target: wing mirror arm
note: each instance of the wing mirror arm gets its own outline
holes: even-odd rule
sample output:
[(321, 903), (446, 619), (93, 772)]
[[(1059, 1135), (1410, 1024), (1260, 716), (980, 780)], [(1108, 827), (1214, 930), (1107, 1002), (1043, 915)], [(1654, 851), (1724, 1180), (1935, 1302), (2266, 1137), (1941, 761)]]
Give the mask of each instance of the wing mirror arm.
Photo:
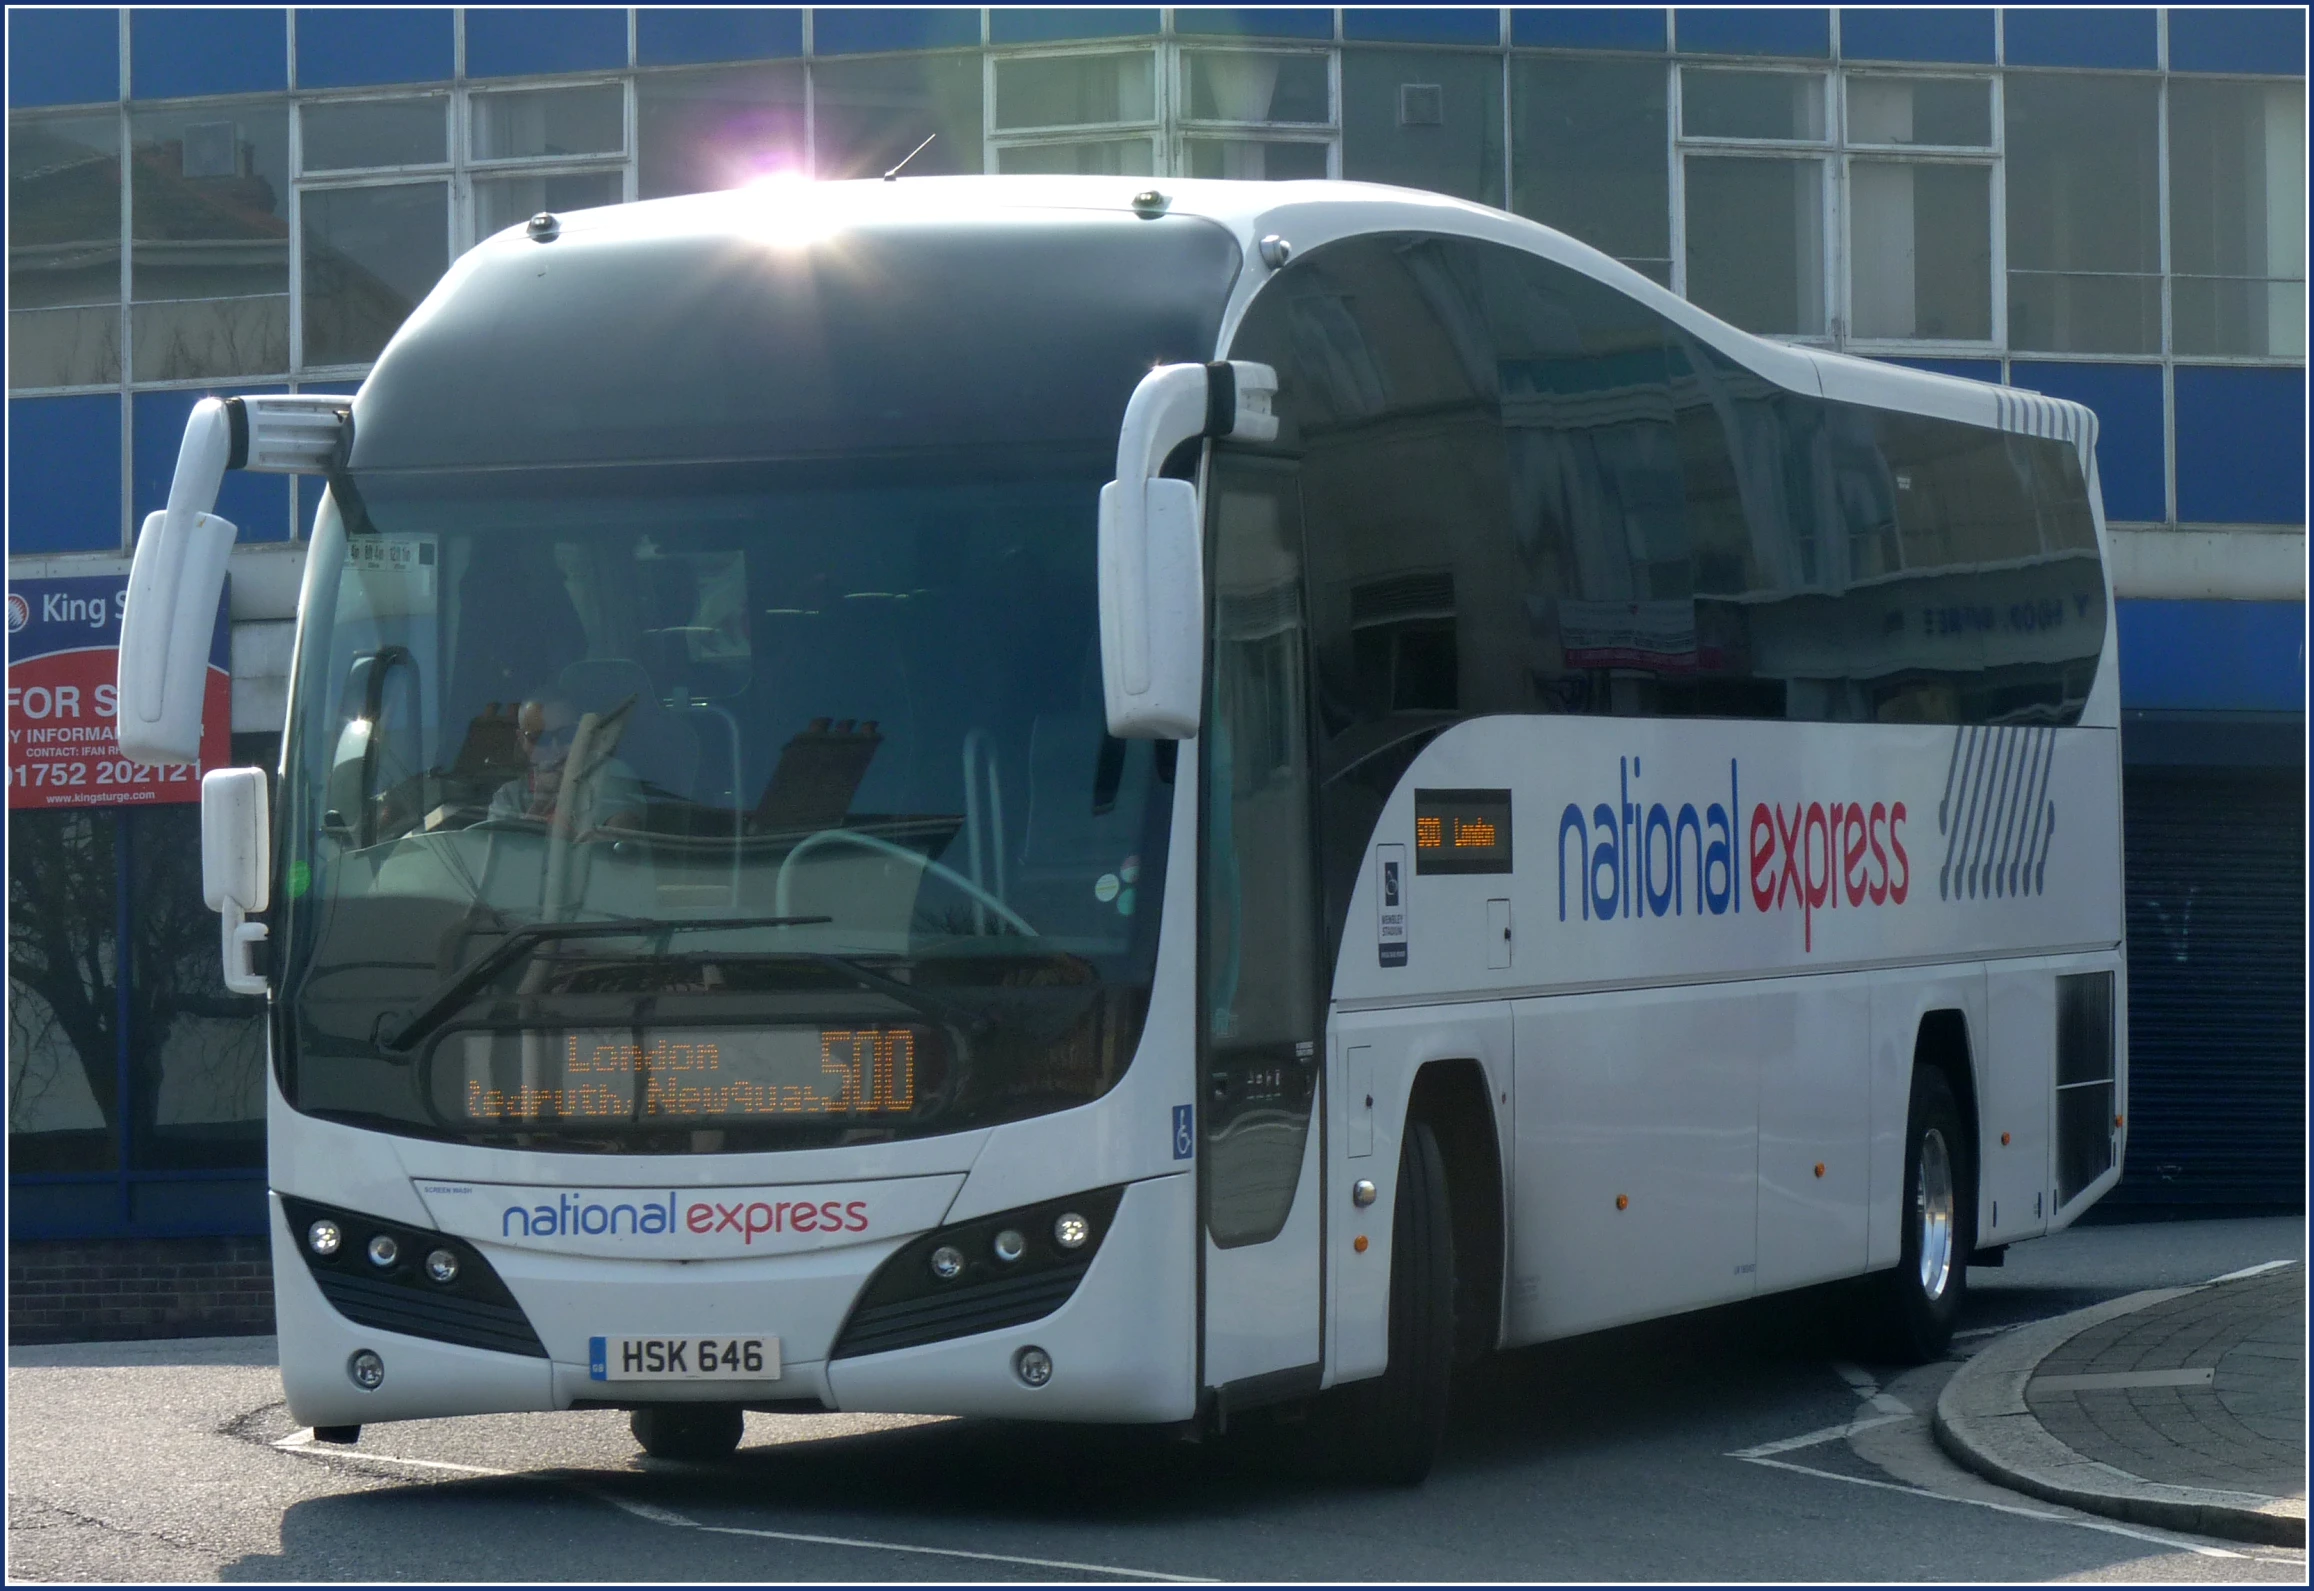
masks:
[(188, 419), (165, 509), (148, 516), (140, 529), (132, 565), (119, 649), (117, 738), (122, 755), (134, 761), (167, 765), (197, 761), (209, 647), (235, 526), (212, 512), (227, 469), (274, 473), (324, 473), (350, 449), (350, 407), (343, 396), (276, 395), (199, 401)]
[(1161, 477), (1165, 460), (1179, 444), (1199, 437), (1270, 441), (1278, 434), (1271, 402), (1278, 380), (1272, 367), (1243, 361), (1156, 366), (1140, 381), (1128, 403), (1120, 434), (1115, 478), (1101, 492), (1099, 518), (1099, 587), (1105, 707), (1110, 733), (1120, 738), (1184, 739), (1196, 734), (1201, 717), (1204, 640), (1203, 547), (1195, 486)]

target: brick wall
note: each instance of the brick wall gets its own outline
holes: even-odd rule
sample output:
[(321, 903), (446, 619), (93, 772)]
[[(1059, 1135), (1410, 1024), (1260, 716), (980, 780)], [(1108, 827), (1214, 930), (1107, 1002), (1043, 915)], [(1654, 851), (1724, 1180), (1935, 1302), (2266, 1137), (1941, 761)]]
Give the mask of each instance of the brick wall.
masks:
[(7, 1337), (14, 1344), (272, 1333), (274, 1327), (268, 1241), (260, 1236), (211, 1238), (14, 1241), (9, 1244)]

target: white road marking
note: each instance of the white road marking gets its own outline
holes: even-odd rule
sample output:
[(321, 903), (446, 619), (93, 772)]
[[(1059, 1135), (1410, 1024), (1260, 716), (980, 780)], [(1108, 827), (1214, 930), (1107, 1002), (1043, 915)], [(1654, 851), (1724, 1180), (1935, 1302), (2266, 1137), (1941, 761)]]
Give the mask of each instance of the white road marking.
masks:
[(309, 1428), (271, 1444), (280, 1450), (314, 1458), (336, 1458), (354, 1461), (413, 1467), (487, 1476), (506, 1476), (517, 1472), (502, 1469), (360, 1451), (352, 1447), (316, 1443)]
[(1856, 1365), (1845, 1362), (1834, 1362), (1830, 1368), (1861, 1395), (1869, 1396), (1879, 1390), (1877, 1381), (1872, 1375)]
[(612, 1506), (653, 1523), (711, 1534), (729, 1535), (797, 1543), (884, 1551), (1084, 1573), (1100, 1574), (1171, 1583), (1214, 1583), (1207, 1577), (1190, 1576), (1104, 1564), (975, 1551), (749, 1527), (709, 1525), (657, 1506), (584, 1485), (575, 1488)]
[(2296, 1262), (2288, 1259), (2267, 1262), (2231, 1272), (2211, 1279), (2206, 1285), (2211, 1285), (2243, 1279), (2282, 1268)]
[(2068, 1525), (2192, 1552), (2207, 1557), (2236, 1559), (2252, 1556), (2178, 1537), (2104, 1521), (1981, 1499), (1953, 1496), (1912, 1486), (1825, 1471), (1772, 1458), (1734, 1454), (1746, 1462), (1823, 1479), (1902, 1493), (1928, 1500), (1968, 1505), (2047, 1523)]
[(1729, 1453), (1728, 1457), (1743, 1459), (1760, 1458), (1838, 1440), (1869, 1429), (1894, 1423), (1912, 1417), (1909, 1410), (1901, 1413), (1889, 1413), (1873, 1419), (1861, 1419)]

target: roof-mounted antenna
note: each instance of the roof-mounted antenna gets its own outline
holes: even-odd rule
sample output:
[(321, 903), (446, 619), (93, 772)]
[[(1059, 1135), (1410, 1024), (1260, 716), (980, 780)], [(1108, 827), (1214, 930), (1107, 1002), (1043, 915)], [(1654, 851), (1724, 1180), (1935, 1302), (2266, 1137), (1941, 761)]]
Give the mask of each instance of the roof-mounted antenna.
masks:
[(883, 174), (883, 181), (893, 182), (904, 167), (933, 142), (937, 136), (936, 132), (929, 135), (892, 168)]

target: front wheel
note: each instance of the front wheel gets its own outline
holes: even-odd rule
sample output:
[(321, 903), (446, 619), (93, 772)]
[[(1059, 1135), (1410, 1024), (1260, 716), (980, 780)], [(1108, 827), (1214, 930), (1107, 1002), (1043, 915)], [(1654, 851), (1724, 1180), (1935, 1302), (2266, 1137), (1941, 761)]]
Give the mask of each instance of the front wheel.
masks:
[(713, 1462), (730, 1456), (740, 1444), (744, 1427), (744, 1410), (733, 1404), (676, 1404), (652, 1404), (636, 1409), (631, 1416), (631, 1430), (645, 1453), (655, 1458)]
[(1928, 1363), (1945, 1355), (1962, 1302), (1973, 1229), (1973, 1165), (1962, 1114), (1944, 1073), (1930, 1066), (1915, 1071), (1908, 1114), (1900, 1263), (1876, 1278), (1875, 1336), (1889, 1357), (1903, 1362)]
[(1344, 1389), (1351, 1403), (1357, 1455), (1352, 1467), (1365, 1474), (1401, 1485), (1418, 1485), (1427, 1477), (1442, 1446), (1447, 1418), (1452, 1364), (1456, 1353), (1454, 1230), (1443, 1157), (1429, 1124), (1412, 1120), (1403, 1138), (1393, 1219), (1387, 1367), (1382, 1376)]

